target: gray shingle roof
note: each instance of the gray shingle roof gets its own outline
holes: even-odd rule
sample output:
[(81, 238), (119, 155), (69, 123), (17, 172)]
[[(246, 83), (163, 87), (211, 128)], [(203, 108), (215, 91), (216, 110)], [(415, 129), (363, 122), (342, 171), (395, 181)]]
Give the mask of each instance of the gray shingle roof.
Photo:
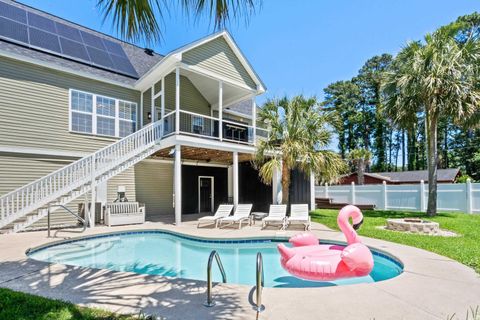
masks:
[[(390, 172), (366, 173), (365, 174), (373, 177), (392, 182), (418, 182), (422, 180), (426, 182), (428, 181), (428, 170), (418, 170), (416, 171)], [(437, 181), (454, 181), (459, 172), (459, 168), (454, 168), (450, 169), (437, 169)]]
[[(7, 53), (19, 55), (37, 61), (51, 64), (74, 71), (79, 71), (95, 77), (100, 77), (127, 85), (133, 85), (136, 79), (86, 64), (33, 49), (17, 44), (11, 43), (6, 41), (0, 40), (0, 50)], [(144, 74), (164, 57), (156, 52), (151, 55), (146, 54), (144, 49), (129, 43), (120, 40), (102, 33), (87, 28), (69, 21), (34, 8), (12, 1), (0, 0), (7, 3), (37, 14), (73, 27), (80, 30), (84, 31), (120, 44), (123, 48), (129, 59), (140, 77)]]

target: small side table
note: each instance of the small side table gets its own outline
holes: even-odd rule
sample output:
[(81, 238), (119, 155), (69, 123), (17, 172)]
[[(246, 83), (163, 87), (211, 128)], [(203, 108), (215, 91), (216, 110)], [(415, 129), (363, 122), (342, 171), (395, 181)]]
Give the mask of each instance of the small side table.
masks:
[(261, 220), (269, 215), (267, 214), (269, 213), (261, 212), (253, 212), (251, 213), (252, 219), (253, 224), (255, 224), (255, 220)]

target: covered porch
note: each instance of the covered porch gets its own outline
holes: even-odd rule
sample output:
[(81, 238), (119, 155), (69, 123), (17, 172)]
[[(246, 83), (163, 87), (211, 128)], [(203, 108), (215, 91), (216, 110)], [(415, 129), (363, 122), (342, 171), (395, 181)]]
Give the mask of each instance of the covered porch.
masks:
[[(158, 151), (141, 165), (145, 167), (144, 173), (137, 172), (137, 200), (146, 204), (147, 210), (147, 221), (167, 221), (174, 217), (175, 224), (179, 225), (187, 215), (196, 214), (211, 214), (219, 205), (228, 203), (236, 205), (240, 203), (253, 203), (253, 211), (267, 211), (270, 204), (281, 202), (281, 180), (280, 171), (272, 185), (267, 185), (261, 182), (257, 170), (252, 166), (253, 148), (242, 145), (235, 148), (216, 143), (215, 147), (198, 144), (198, 138), (188, 138), (190, 142), (183, 141)], [(172, 140), (178, 137), (172, 136)]]
[(199, 137), (219, 141), (249, 145), (255, 145), (259, 139), (265, 138), (268, 134), (265, 125), (257, 124), (257, 107), (255, 101), (256, 91), (246, 86), (221, 79), (190, 68), (184, 65), (178, 65), (170, 72), (160, 78), (141, 94), (140, 113), (140, 123), (144, 126), (152, 122), (161, 121), (163, 138), (173, 135), (183, 135)]

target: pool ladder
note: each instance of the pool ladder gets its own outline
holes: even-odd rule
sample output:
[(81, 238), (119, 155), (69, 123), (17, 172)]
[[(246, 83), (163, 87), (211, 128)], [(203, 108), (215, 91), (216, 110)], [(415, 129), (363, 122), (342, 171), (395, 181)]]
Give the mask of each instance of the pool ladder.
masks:
[[(213, 307), (215, 304), (212, 297), (212, 285), (213, 287), (212, 275), (211, 268), (212, 270), (213, 259), (215, 259), (222, 275), (222, 282), (225, 283), (227, 282), (226, 274), (218, 252), (215, 250), (213, 250), (210, 255), (208, 260), (207, 269), (207, 299), (204, 304), (204, 306), (209, 307)], [(265, 310), (265, 306), (262, 303), (262, 295), (264, 284), (263, 259), (262, 254), (258, 251), (256, 261), (256, 302), (254, 308), (257, 312), (261, 312)]]
[(226, 274), (222, 263), (219, 255), (217, 251), (213, 250), (210, 255), (208, 260), (207, 269), (207, 299), (205, 303), (204, 302), (204, 306), (209, 307), (213, 307), (215, 304), (212, 297), (212, 273), (211, 271), (212, 267), (213, 259), (214, 257), (216, 261), (222, 275), (222, 282), (225, 283), (227, 282)]

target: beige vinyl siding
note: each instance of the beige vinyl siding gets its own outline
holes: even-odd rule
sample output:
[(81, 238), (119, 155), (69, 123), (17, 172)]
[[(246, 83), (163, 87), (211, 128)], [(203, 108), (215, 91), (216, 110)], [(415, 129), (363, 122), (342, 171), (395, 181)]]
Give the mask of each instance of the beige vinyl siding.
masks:
[[(0, 196), (5, 194), (44, 176), (72, 162), (74, 159), (58, 158), (53, 158), (37, 156), (17, 156), (9, 154), (0, 154)], [(54, 225), (76, 224), (76, 219), (62, 209), (59, 209), (51, 215), (51, 224)], [(83, 197), (71, 202), (67, 207), (77, 214), (78, 203), (83, 202)], [(46, 218), (34, 224), (32, 227), (37, 228), (46, 226)]]
[(152, 101), (151, 96), (151, 89), (149, 89), (144, 92), (143, 93), (143, 125), (146, 125), (152, 121), (151, 118), (149, 121), (148, 117), (148, 113), (151, 112), (151, 105)]
[(83, 152), (89, 152), (94, 151), (117, 140), (115, 138), (97, 137), (90, 135), (73, 133), (69, 133), (69, 89), (75, 89), (119, 99), (135, 102), (139, 105), (141, 94), (137, 91), (54, 70), (44, 67), (3, 57), (0, 57), (0, 118), (0, 146), (17, 146)]
[(136, 165), (135, 170), (136, 198), (138, 202), (145, 203), (147, 219), (155, 220), (155, 218), (164, 215), (174, 215), (173, 200), (173, 163), (166, 163), (151, 161), (149, 161), (143, 161)]
[[(192, 112), (210, 116), (210, 106), (208, 102), (204, 97), (188, 78), (184, 76), (180, 76), (180, 109)], [(175, 81), (175, 73), (171, 73), (165, 77), (165, 108), (173, 110), (175, 109), (175, 94), (176, 90)]]
[(126, 196), (129, 201), (134, 202), (136, 201), (135, 180), (135, 171), (136, 171), (135, 167), (130, 167), (130, 168), (119, 174), (109, 179), (107, 183), (107, 202), (113, 202), (117, 197), (118, 186), (125, 186), (126, 190)]
[(235, 82), (239, 82), (253, 89), (256, 89), (256, 84), (228, 44), (223, 37), (219, 37), (214, 40), (194, 48), (182, 54), (183, 62), (190, 65), (195, 66), (208, 70)]

